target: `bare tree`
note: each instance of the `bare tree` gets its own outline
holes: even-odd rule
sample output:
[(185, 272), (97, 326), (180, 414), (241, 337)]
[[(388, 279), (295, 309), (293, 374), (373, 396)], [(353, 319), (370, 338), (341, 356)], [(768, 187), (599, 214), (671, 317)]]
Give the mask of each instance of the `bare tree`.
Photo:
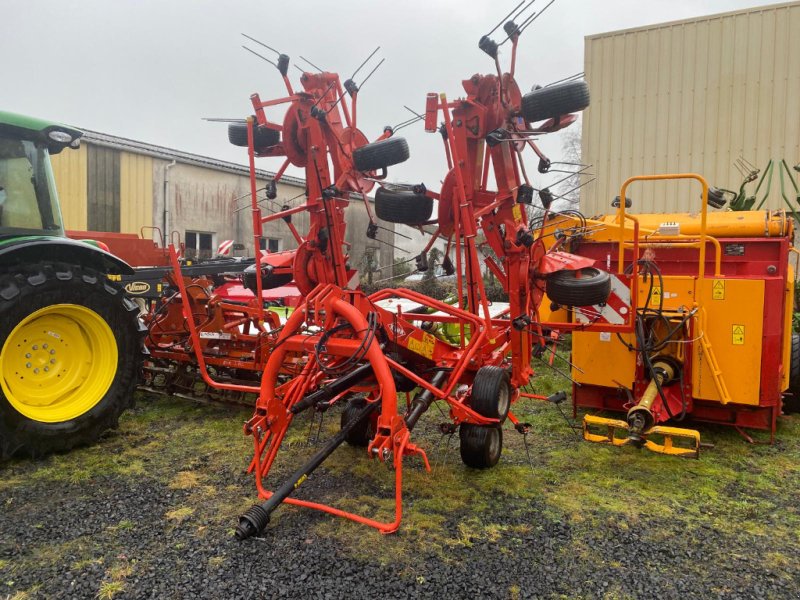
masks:
[[(581, 144), (582, 140), (581, 131), (581, 124), (579, 120), (562, 133), (562, 156), (559, 160), (576, 165), (581, 164)], [(579, 187), (582, 182), (581, 177), (577, 173), (560, 183), (554, 191), (557, 196), (561, 196), (559, 204), (567, 203), (569, 209), (574, 209), (578, 208), (580, 200), (580, 191)], [(580, 167), (574, 166), (567, 166), (568, 169), (578, 171)]]

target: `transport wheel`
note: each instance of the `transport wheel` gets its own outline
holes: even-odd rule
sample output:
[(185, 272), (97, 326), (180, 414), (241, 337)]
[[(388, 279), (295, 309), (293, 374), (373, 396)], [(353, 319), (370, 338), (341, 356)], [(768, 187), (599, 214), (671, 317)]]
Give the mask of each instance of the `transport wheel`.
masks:
[(499, 460), (502, 450), (502, 428), (492, 425), (484, 426), (462, 423), (460, 427), (460, 452), (463, 463), (470, 468), (482, 469), (495, 466)]
[(783, 402), (783, 409), (785, 413), (800, 413), (800, 334), (793, 333), (791, 337), (791, 353), (790, 364), (789, 391), (793, 395), (790, 397), (784, 397)]
[[(359, 447), (367, 447), (375, 434), (375, 428), (373, 418), (366, 418), (360, 424), (350, 431), (345, 440), (349, 445)], [(349, 399), (341, 415), (340, 425), (343, 429), (367, 405), (367, 401), (361, 396), (357, 396)]]
[(417, 194), (410, 190), (390, 190), (380, 186), (375, 193), (375, 212), (378, 218), (388, 222), (410, 225), (419, 225), (427, 223), (431, 218), (433, 210), (433, 199), (423, 194)]
[(565, 270), (554, 272), (546, 277), (546, 294), (554, 302), (562, 306), (588, 306), (606, 303), (611, 289), (611, 282), (610, 275), (606, 272), (593, 267), (588, 267), (576, 270)]
[(484, 366), (479, 369), (474, 379), (470, 400), (470, 406), (482, 416), (499, 419), (501, 423), (505, 421), (509, 411), (511, 400), (511, 387), (509, 375), (505, 369), (495, 366)]
[[(259, 151), (278, 144), (280, 140), (280, 134), (278, 131), (264, 127), (259, 127), (254, 121), (252, 125), (253, 131), (254, 150)], [(229, 123), (228, 128), (228, 136), (230, 143), (236, 146), (244, 147), (248, 147), (247, 128), (247, 123)]]
[(144, 329), (139, 320), (137, 305), (126, 297), (121, 289), (109, 283), (105, 275), (87, 267), (57, 263), (44, 263), (23, 267), (19, 273), (0, 275), (0, 458), (16, 455), (39, 456), (52, 452), (65, 450), (94, 441), (107, 429), (116, 427), (120, 414), (134, 403), (133, 394), (140, 370), (142, 356), (140, 339)]
[(356, 170), (363, 172), (379, 170), (406, 161), (410, 156), (408, 145), (404, 138), (398, 138), (392, 137), (376, 142), (367, 144), (354, 150), (352, 154), (353, 163)]
[(545, 120), (584, 110), (590, 103), (590, 97), (588, 85), (585, 81), (573, 81), (534, 90), (523, 96), (521, 104), (521, 112), (526, 121), (533, 122)]

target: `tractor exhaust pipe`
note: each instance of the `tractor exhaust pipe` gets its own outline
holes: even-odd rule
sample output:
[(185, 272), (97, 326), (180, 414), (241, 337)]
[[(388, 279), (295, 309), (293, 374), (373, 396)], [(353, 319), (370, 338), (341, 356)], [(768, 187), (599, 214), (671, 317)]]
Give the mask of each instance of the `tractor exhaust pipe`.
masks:
[(309, 475), (327, 459), (345, 440), (349, 433), (365, 419), (379, 406), (380, 402), (373, 402), (368, 404), (304, 465), (296, 471), (263, 503), (254, 505), (241, 516), (235, 531), (236, 539), (243, 540), (261, 534), (269, 522), (271, 513), (297, 488), (307, 479)]

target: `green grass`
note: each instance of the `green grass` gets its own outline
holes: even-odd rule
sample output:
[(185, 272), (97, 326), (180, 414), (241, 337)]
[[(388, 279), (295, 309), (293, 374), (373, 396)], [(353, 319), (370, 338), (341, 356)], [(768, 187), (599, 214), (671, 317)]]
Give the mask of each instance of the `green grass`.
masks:
[[(714, 444), (698, 461), (668, 457), (628, 448), (614, 448), (582, 442), (553, 404), (529, 400), (514, 405), (519, 420), (533, 424), (527, 439), (531, 465), (523, 436), (506, 427), (502, 462), (495, 468), (479, 472), (464, 468), (460, 461), (457, 434), (448, 444), (435, 427), (444, 418), (434, 406), (414, 432), (413, 440), (427, 451), (434, 473), (425, 472), (418, 457), (408, 457), (404, 464), (404, 513), (401, 531), (386, 537), (369, 528), (330, 516), (311, 517), (306, 510), (286, 506), (276, 512), (271, 527), (279, 528), (282, 518), (309, 519), (309, 535), (333, 538), (343, 553), (358, 559), (378, 560), (416, 578), (421, 547), (445, 561), (453, 560), (453, 551), (479, 543), (502, 541), (511, 549), (546, 520), (569, 523), (577, 534), (564, 552), (589, 563), (612, 558), (597, 556), (581, 536), (611, 524), (621, 530), (646, 525), (646, 540), (668, 541), (678, 525), (689, 539), (709, 527), (730, 539), (769, 540), (770, 551), (752, 559), (780, 573), (794, 564), (800, 518), (796, 494), (800, 486), (800, 417), (780, 418), (776, 445), (748, 445), (735, 431), (718, 427), (700, 427), (703, 440)], [(37, 461), (14, 460), (0, 472), (0, 493), (8, 506), (15, 506), (14, 489), (30, 486), (79, 490), (88, 481), (102, 485), (104, 479), (131, 479), (161, 486), (175, 494), (170, 507), (160, 518), (163, 530), (190, 529), (200, 544), (208, 536), (230, 536), (235, 518), (256, 500), (255, 487), (244, 471), (252, 454), (252, 440), (242, 434), (242, 422), (250, 416), (249, 409), (200, 405), (179, 398), (141, 397), (138, 407), (122, 417), (119, 428), (91, 447)], [(342, 446), (297, 494), (382, 520), (393, 520), (394, 473), (384, 465), (368, 459), (364, 450)], [(107, 573), (98, 584), (98, 598), (121, 596), (132, 565), (117, 565), (115, 556), (99, 551), (95, 540), (84, 538), (32, 548), (25, 558), (0, 561), (0, 579), (13, 580), (15, 571), (37, 564), (107, 565)], [(318, 429), (303, 415), (294, 425), (276, 465), (279, 474), (286, 473), (318, 449), (307, 441)], [(533, 384), (537, 392), (546, 395), (568, 387), (567, 382), (545, 369)], [(123, 538), (131, 529), (153, 525), (143, 518), (108, 524), (107, 533)], [(314, 479), (333, 476), (346, 483), (337, 492), (315, 497)], [(499, 517), (505, 511), (527, 511), (536, 506), (536, 517), (511, 527)], [(338, 411), (325, 417), (321, 440), (338, 430)], [(209, 557), (208, 568), (223, 568), (225, 558)], [(521, 590), (510, 587), (509, 597), (518, 597)], [(612, 589), (607, 598), (624, 598)], [(571, 406), (566, 402), (562, 407), (571, 418)], [(687, 565), (688, 572), (702, 567)]]

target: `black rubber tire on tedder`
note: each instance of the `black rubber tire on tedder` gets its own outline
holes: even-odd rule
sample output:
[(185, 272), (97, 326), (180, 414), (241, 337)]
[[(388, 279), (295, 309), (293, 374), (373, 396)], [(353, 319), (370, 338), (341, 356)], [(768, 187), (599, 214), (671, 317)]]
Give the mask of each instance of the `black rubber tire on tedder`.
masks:
[[(375, 434), (374, 421), (368, 416), (345, 436), (345, 440), (349, 445), (359, 447), (367, 447)], [(340, 424), (342, 429), (366, 407), (367, 402), (362, 396), (356, 396), (349, 399), (341, 415)]]
[(479, 469), (489, 468), (495, 466), (499, 460), (502, 450), (502, 427), (492, 425), (484, 426), (462, 423), (459, 430), (460, 442), (460, 452), (463, 463), (469, 467)]
[(470, 397), (470, 407), (481, 415), (486, 417), (499, 419), (502, 424), (507, 417), (510, 407), (512, 390), (508, 373), (505, 369), (495, 366), (484, 366), (479, 369), (475, 376)]
[(399, 138), (391, 137), (386, 139), (364, 145), (354, 150), (352, 156), (354, 166), (358, 171), (365, 172), (380, 170), (406, 161), (410, 156), (408, 145), (404, 138)]
[(783, 408), (785, 413), (800, 413), (800, 334), (792, 333), (791, 338), (790, 371), (788, 391), (791, 393), (791, 397), (784, 397), (783, 402)]
[(607, 301), (611, 290), (611, 282), (610, 275), (606, 272), (593, 267), (588, 267), (576, 270), (566, 270), (558, 271), (547, 276), (546, 281), (546, 293), (550, 300), (561, 306), (587, 306), (603, 304)]
[[(91, 443), (107, 430), (116, 427), (123, 411), (133, 405), (136, 386), (143, 356), (141, 342), (145, 330), (138, 317), (138, 306), (125, 296), (123, 290), (110, 282), (104, 274), (87, 267), (53, 262), (44, 262), (15, 268), (15, 273), (0, 273), (0, 363), (5, 384), (0, 390), (0, 459), (16, 455), (35, 457)], [(52, 389), (52, 373), (71, 375), (72, 371), (61, 369), (62, 359), (68, 367), (81, 369), (69, 357), (98, 330), (81, 330), (63, 311), (72, 307), (102, 326), (107, 342), (116, 344), (117, 362), (109, 362), (105, 377), (114, 377), (103, 394), (99, 389), (95, 400), (90, 393), (83, 412), (62, 420), (47, 417), (46, 411), (55, 409), (31, 405), (41, 417), (30, 418), (19, 411), (5, 394), (7, 388), (13, 396), (13, 387), (6, 380), (22, 355), (48, 366), (54, 365), (51, 373), (42, 378), (50, 383), (42, 389)], [(16, 338), (27, 333), (26, 328), (52, 345), (52, 349), (19, 347), (15, 345)], [(57, 333), (58, 326), (65, 323), (63, 327), (74, 339), (73, 349), (67, 350), (69, 338)], [(90, 384), (93, 380), (86, 377), (82, 383), (77, 377), (70, 380), (76, 384), (67, 393)], [(63, 359), (54, 349), (67, 339)], [(25, 339), (17, 341), (21, 345), (35, 341)], [(46, 352), (47, 358), (38, 357), (37, 352)], [(34, 313), (49, 315), (39, 318)], [(11, 367), (6, 371), (6, 360)]]
[(534, 90), (523, 96), (521, 104), (521, 112), (526, 121), (533, 122), (545, 120), (584, 110), (590, 103), (590, 97), (588, 85), (585, 81), (571, 81)]
[(417, 194), (410, 190), (390, 190), (384, 187), (379, 187), (375, 194), (375, 212), (377, 217), (387, 222), (410, 225), (421, 225), (430, 221), (433, 210), (433, 199), (423, 194)]
[[(280, 134), (278, 131), (264, 127), (259, 127), (254, 121), (252, 125), (253, 131), (253, 139), (254, 149), (257, 151), (263, 150), (279, 143), (280, 139)], [(248, 147), (247, 123), (237, 123), (228, 123), (228, 137), (231, 144), (242, 147)]]

